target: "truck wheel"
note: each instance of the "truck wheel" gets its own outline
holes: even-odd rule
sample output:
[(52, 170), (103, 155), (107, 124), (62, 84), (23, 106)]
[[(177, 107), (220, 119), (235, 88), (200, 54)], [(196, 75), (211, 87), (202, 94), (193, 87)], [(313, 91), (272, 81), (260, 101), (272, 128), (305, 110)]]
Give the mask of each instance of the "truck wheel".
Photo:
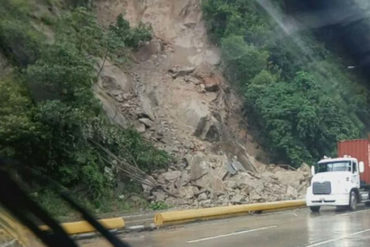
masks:
[(314, 213), (316, 213), (320, 211), (320, 206), (310, 206), (311, 211)]
[(357, 196), (355, 191), (351, 191), (350, 195), (349, 208), (351, 211), (355, 211), (357, 208)]

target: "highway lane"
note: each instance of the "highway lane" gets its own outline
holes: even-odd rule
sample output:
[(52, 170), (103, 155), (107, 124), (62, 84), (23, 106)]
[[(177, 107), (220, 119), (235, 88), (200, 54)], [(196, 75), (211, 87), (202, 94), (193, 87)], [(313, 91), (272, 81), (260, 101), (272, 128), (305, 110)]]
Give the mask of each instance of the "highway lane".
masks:
[[(123, 239), (130, 243), (133, 247), (162, 247), (166, 246), (189, 247), (246, 246), (303, 247), (343, 247), (370, 247), (370, 208), (360, 207), (358, 211), (353, 212), (345, 211), (337, 211), (333, 208), (326, 208), (321, 210), (320, 214), (312, 214), (307, 208), (277, 212), (265, 213), (258, 215), (246, 216), (201, 222), (166, 228), (150, 232), (129, 233), (118, 235)], [(90, 247), (107, 246), (100, 238), (81, 241), (82, 246)]]

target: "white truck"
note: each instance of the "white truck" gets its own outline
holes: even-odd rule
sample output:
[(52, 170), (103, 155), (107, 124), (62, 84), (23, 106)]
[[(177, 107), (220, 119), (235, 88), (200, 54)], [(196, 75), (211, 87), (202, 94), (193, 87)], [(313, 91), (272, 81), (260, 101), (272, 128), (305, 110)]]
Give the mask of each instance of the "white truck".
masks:
[(338, 156), (342, 156), (337, 158), (329, 158), (325, 157), (315, 165), (311, 167), (312, 177), (310, 188), (308, 187), (306, 195), (306, 203), (312, 212), (319, 212), (321, 206), (334, 206), (341, 207), (345, 206), (352, 210), (356, 210), (358, 203), (363, 202), (368, 206), (370, 206), (370, 164), (369, 159), (370, 145), (368, 140), (353, 140), (338, 143)]

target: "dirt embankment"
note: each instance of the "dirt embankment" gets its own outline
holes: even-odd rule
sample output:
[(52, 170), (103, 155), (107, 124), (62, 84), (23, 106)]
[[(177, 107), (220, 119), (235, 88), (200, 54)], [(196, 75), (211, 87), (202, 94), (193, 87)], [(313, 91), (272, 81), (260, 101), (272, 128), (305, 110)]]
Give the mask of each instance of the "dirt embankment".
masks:
[(302, 196), (308, 183), (309, 169), (305, 166), (298, 171), (290, 171), (274, 166), (268, 166), (254, 159), (257, 155), (261, 157), (266, 156), (248, 132), (246, 121), (242, 116), (242, 103), (218, 69), (220, 62), (220, 51), (208, 42), (206, 29), (204, 24), (199, 0), (101, 0), (96, 2), (98, 18), (105, 25), (112, 23), (119, 14), (123, 13), (133, 26), (141, 22), (152, 25), (154, 38), (140, 49), (135, 55), (135, 61), (127, 72), (107, 62), (104, 68), (96, 91), (110, 117), (122, 126), (133, 126), (147, 138), (153, 141), (155, 145), (169, 152), (178, 158), (178, 162), (165, 171), (152, 175), (171, 192), (172, 196), (152, 188), (144, 187), (146, 194), (151, 201), (163, 201), (171, 205), (186, 206), (205, 206), (233, 204), (268, 200), (293, 199)]

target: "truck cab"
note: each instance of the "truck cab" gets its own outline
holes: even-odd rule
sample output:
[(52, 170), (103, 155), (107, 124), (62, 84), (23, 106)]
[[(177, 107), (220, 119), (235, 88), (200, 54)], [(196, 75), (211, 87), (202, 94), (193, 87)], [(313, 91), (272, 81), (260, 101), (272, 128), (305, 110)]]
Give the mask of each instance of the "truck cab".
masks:
[(338, 158), (325, 158), (321, 160), (315, 165), (311, 167), (313, 176), (312, 178), (310, 187), (308, 187), (306, 195), (306, 205), (314, 212), (318, 212), (321, 206), (346, 206), (352, 210), (356, 210), (357, 204), (361, 201), (365, 201), (369, 199), (369, 192), (362, 190), (360, 180), (360, 173), (364, 173), (364, 163), (352, 157), (346, 156)]

